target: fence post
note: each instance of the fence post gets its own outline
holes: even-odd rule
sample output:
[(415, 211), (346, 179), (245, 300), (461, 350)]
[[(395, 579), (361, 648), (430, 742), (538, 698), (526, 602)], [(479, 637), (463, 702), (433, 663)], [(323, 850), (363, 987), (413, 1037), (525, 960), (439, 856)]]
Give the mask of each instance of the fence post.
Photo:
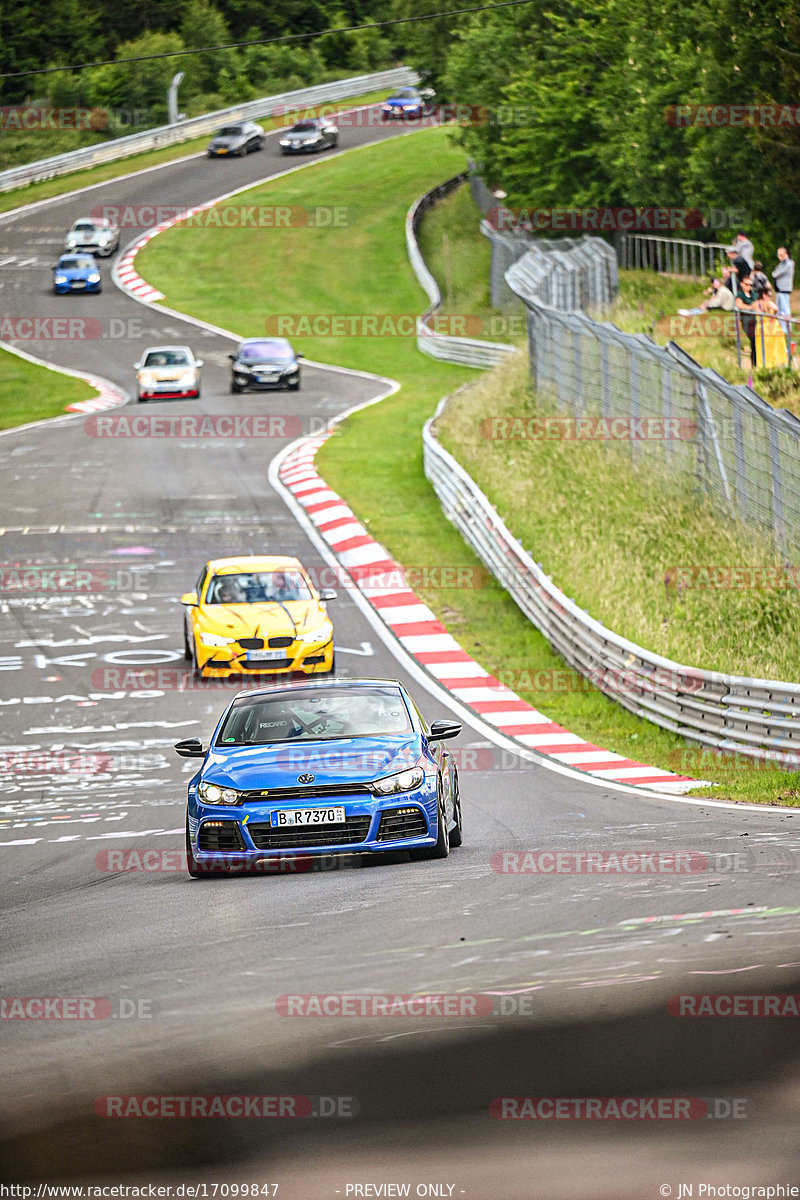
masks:
[(771, 484), (773, 519), (773, 526), (777, 543), (782, 552), (785, 556), (785, 536), (781, 473), (779, 436), (774, 423), (768, 422), (768, 429)]

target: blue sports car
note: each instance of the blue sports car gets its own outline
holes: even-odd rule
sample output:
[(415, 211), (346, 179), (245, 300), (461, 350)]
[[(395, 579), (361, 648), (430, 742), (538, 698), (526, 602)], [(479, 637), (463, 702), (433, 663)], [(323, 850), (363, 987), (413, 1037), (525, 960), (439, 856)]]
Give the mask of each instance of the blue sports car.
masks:
[(53, 288), (56, 295), (75, 291), (97, 293), (101, 293), (101, 276), (94, 258), (91, 254), (84, 252), (63, 254), (54, 268)]
[(428, 88), (422, 92), (413, 87), (404, 87), (394, 93), (381, 104), (381, 116), (383, 121), (394, 119), (416, 119), (431, 115), (433, 107), (430, 103), (430, 98), (432, 94)]
[(457, 768), (444, 742), (460, 734), (461, 724), (441, 719), (428, 726), (403, 686), (395, 680), (350, 679), (274, 686), (237, 693), (222, 715), (207, 750), (197, 737), (176, 743), (178, 754), (204, 760), (189, 784), (186, 841), (188, 871), (195, 877), (233, 872), (313, 869), (324, 856), (410, 850), (416, 858), (442, 858), (463, 841)]

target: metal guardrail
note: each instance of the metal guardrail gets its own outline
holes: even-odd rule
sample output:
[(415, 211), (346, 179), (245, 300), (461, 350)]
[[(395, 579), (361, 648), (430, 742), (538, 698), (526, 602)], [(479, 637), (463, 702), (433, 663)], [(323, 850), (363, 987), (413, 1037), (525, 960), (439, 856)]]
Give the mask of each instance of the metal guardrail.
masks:
[(366, 92), (418, 83), (416, 71), (402, 67), (265, 97), (184, 121), (174, 125), (167, 125), (76, 150), (0, 172), (0, 193), (75, 171), (109, 162), (151, 149), (164, 147), (213, 133), (218, 126), (232, 120), (254, 120), (271, 115), (279, 104), (288, 108), (320, 104), (357, 96)]
[(496, 366), (511, 354), (517, 353), (515, 346), (444, 334), (430, 327), (430, 320), (442, 305), (442, 296), (438, 284), (426, 266), (418, 244), (417, 231), (424, 214), (439, 200), (463, 184), (468, 177), (465, 172), (451, 178), (422, 196), (410, 208), (406, 217), (406, 240), (408, 256), (417, 278), (430, 300), (430, 305), (416, 321), (417, 348), (434, 359), (480, 369)]
[(649, 269), (656, 272), (701, 278), (718, 271), (720, 265), (727, 265), (726, 252), (728, 245), (712, 242), (701, 242), (689, 239), (668, 238), (656, 235), (621, 232), (617, 235), (617, 254), (620, 269)]
[(450, 397), (446, 397), (423, 429), (424, 468), (447, 516), (522, 610), (572, 668), (591, 679), (595, 686), (631, 712), (677, 734), (719, 750), (737, 752), (795, 769), (800, 765), (800, 685), (729, 675), (690, 668), (650, 652), (607, 629), (560, 591), (509, 530), (480, 488), (434, 435), (434, 424)]

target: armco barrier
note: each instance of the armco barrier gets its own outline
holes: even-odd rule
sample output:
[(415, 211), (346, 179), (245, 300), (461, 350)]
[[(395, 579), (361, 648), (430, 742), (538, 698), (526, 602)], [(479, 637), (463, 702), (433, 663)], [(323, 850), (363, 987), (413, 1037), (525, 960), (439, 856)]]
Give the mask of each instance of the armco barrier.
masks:
[(669, 730), (719, 750), (734, 751), (796, 769), (800, 766), (800, 685), (714, 673), (684, 666), (649, 652), (604, 627), (559, 590), (514, 537), (476, 483), (437, 439), (433, 427), (448, 398), (444, 399), (423, 430), (424, 468), (447, 516), (528, 617), (572, 668), (593, 678), (600, 689), (631, 712)]
[(431, 304), (417, 320), (417, 345), (419, 350), (433, 358), (470, 367), (482, 369), (496, 366), (509, 355), (518, 352), (511, 345), (441, 334), (430, 328), (428, 322), (441, 305), (442, 297), (437, 283), (425, 264), (417, 240), (418, 227), (425, 213), (438, 201), (463, 183), (467, 177), (466, 171), (450, 179), (425, 194), (413, 204), (406, 216), (406, 235), (407, 251), (413, 269)]
[(255, 120), (270, 116), (277, 106), (298, 107), (321, 104), (354, 97), (372, 91), (414, 84), (419, 80), (414, 70), (402, 67), (368, 75), (357, 76), (262, 98), (170, 125), (163, 126), (108, 141), (0, 172), (0, 193), (71, 172), (109, 162), (148, 150), (176, 144), (210, 134), (221, 124), (234, 120)]

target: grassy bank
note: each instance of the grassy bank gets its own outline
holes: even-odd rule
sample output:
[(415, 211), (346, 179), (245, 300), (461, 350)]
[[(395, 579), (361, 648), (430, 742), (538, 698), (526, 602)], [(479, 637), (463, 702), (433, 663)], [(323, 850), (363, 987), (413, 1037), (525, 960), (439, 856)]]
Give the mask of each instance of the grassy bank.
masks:
[[(266, 318), (287, 314), (417, 313), (425, 301), (406, 260), (403, 225), (407, 207), (425, 190), (462, 168), (463, 159), (442, 131), (432, 130), (384, 143), (252, 189), (247, 200), (275, 204), (351, 204), (350, 224), (340, 229), (283, 230), (266, 238), (257, 231), (229, 228), (175, 228), (151, 242), (136, 261), (142, 274), (166, 294), (168, 304), (250, 336), (264, 332)], [(403, 384), (400, 392), (379, 404), (354, 414), (322, 450), (318, 462), (325, 477), (405, 567), (465, 567), (474, 572), (461, 578), (485, 576), (476, 557), (442, 515), (438, 501), (423, 474), (420, 431), (439, 398), (467, 380), (489, 383), (476, 373), (436, 362), (417, 352), (413, 339), (397, 337), (313, 338), (301, 335), (292, 340), (308, 356), (395, 377)], [(548, 715), (589, 740), (627, 756), (698, 776), (685, 741), (629, 714), (594, 689), (543, 693), (524, 683), (541, 671), (562, 671), (564, 664), (503, 590), (491, 584), (482, 588), (421, 587), (417, 590), (468, 651), (490, 672), (515, 672), (519, 692)], [(793, 777), (781, 772), (760, 772), (728, 762), (709, 775), (707, 759), (702, 778), (722, 778), (724, 786), (710, 793), (769, 803), (791, 802)], [(461, 293), (453, 281), (452, 311), (469, 311), (474, 285), (468, 278)], [(264, 289), (264, 277), (280, 279), (280, 289)], [(217, 267), (226, 262), (224, 278)]]
[(14, 426), (63, 414), (67, 405), (97, 396), (95, 390), (81, 380), (67, 376), (29, 362), (6, 350), (0, 350), (0, 429), (10, 428)]

